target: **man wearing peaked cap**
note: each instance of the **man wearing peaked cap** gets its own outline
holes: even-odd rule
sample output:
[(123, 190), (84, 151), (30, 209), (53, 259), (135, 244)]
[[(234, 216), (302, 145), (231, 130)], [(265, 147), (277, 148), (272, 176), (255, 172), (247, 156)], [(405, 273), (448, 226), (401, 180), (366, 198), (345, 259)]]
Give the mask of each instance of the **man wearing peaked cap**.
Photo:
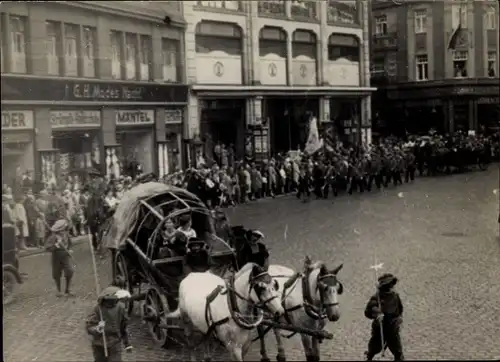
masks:
[(74, 272), (74, 269), (72, 265), (71, 246), (71, 241), (68, 230), (69, 226), (68, 222), (64, 218), (56, 221), (50, 230), (52, 234), (48, 237), (46, 244), (46, 250), (52, 253), (52, 275), (56, 285), (58, 297), (62, 296), (61, 289), (61, 278), (64, 273), (66, 281), (66, 287), (65, 292), (66, 296), (75, 296), (71, 291), (71, 283)]

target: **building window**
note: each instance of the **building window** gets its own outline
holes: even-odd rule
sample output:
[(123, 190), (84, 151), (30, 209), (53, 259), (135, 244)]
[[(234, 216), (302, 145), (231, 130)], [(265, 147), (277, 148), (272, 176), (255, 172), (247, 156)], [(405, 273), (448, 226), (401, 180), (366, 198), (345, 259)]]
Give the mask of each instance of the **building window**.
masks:
[(379, 16), (375, 18), (375, 35), (381, 36), (382, 35), (386, 35), (387, 33), (387, 18), (384, 14), (383, 16)]
[(179, 43), (177, 40), (169, 39), (162, 39), (162, 56), (163, 60), (162, 67), (162, 73), (163, 81), (168, 82), (178, 82), (178, 70), (179, 48)]
[(152, 45), (151, 37), (147, 36), (140, 36), (140, 55), (139, 53), (140, 61), (140, 80), (149, 80), (150, 78), (151, 59)]
[(47, 21), (46, 24), (46, 47), (47, 67), (47, 71), (48, 75), (60, 75), (59, 51), (61, 39), (60, 34), (60, 24), (55, 22)]
[(427, 14), (426, 10), (419, 10), (415, 11), (415, 32), (416, 34), (425, 33), (427, 32)]
[(419, 81), (425, 81), (429, 79), (428, 76), (428, 56), (426, 55), (417, 55), (416, 58), (416, 80)]
[(467, 4), (462, 5), (462, 4), (458, 5), (453, 5), (452, 8), (452, 28), (455, 29), (459, 26), (460, 23), (461, 28), (467, 28)]
[(486, 29), (489, 30), (495, 30), (496, 28), (496, 19), (498, 15), (496, 14), (495, 9), (489, 9), (486, 13), (485, 19)]
[(375, 76), (379, 75), (379, 76), (384, 74), (385, 72), (385, 58), (374, 58), (371, 64), (371, 74)]
[(27, 73), (26, 54), (26, 50), (25, 46), (26, 42), (26, 25), (25, 18), (16, 16), (10, 16), (11, 46), (11, 72), (16, 73)]
[(78, 33), (79, 27), (74, 25), (66, 24), (64, 26), (64, 45), (65, 49), (64, 53), (65, 69), (65, 76), (78, 76), (78, 54), (77, 43)]
[(467, 68), (468, 52), (466, 51), (455, 51), (453, 55), (453, 59), (454, 75), (455, 78), (460, 78), (467, 77)]
[(360, 54), (360, 47), (358, 41), (354, 36), (341, 34), (331, 34), (328, 40), (328, 61), (336, 61), (340, 59), (348, 60), (351, 62), (359, 62)]
[(211, 8), (223, 9), (237, 11), (241, 11), (242, 9), (242, 5), (241, 1), (197, 1), (197, 5), (199, 6)]
[(122, 79), (121, 73), (122, 51), (123, 53), (122, 44), (122, 37), (120, 32), (114, 31), (110, 31), (111, 43), (111, 71), (113, 79)]
[(495, 51), (491, 51), (489, 52), (488, 53), (488, 77), (496, 77), (497, 61), (497, 54)]
[(327, 6), (327, 19), (329, 23), (355, 24), (359, 22), (357, 3), (355, 0), (329, 0)]
[(83, 49), (83, 77), (95, 77), (95, 63), (96, 59), (95, 57), (96, 35), (96, 29), (94, 28), (85, 26), (83, 29), (83, 35), (82, 33), (83, 41), (82, 47)]
[(318, 2), (314, 1), (292, 0), (291, 3), (291, 15), (294, 17), (300, 17), (304, 18), (317, 19), (317, 8)]
[(136, 80), (136, 68), (137, 46), (137, 34), (126, 34), (125, 39), (125, 46), (126, 50), (125, 54), (125, 58), (126, 80)]
[(285, 1), (283, 0), (268, 0), (266, 1), (259, 1), (258, 7), (258, 11), (259, 15), (276, 15), (285, 16), (286, 14), (286, 10)]

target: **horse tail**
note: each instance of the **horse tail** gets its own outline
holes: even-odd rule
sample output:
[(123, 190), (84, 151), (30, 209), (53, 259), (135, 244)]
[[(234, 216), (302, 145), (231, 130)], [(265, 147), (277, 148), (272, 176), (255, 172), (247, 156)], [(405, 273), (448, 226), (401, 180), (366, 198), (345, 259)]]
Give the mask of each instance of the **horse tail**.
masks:
[(167, 314), (166, 317), (166, 318), (170, 318), (177, 319), (181, 317), (181, 312), (180, 308), (177, 308), (176, 310), (172, 312)]

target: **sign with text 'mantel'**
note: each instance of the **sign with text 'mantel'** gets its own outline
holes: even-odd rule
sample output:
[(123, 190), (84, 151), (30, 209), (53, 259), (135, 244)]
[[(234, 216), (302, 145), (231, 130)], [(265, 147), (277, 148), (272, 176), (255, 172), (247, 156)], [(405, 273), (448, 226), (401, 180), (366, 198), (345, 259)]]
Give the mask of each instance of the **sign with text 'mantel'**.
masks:
[(34, 120), (33, 111), (19, 111), (2, 111), (2, 119), (1, 130), (24, 130), (33, 129), (34, 125)]
[(101, 112), (96, 110), (63, 110), (59, 111), (50, 111), (50, 122), (53, 129), (61, 128), (84, 127), (91, 127), (95, 128), (100, 127), (101, 123)]
[(155, 123), (154, 115), (154, 110), (117, 110), (116, 113), (116, 125), (151, 125)]

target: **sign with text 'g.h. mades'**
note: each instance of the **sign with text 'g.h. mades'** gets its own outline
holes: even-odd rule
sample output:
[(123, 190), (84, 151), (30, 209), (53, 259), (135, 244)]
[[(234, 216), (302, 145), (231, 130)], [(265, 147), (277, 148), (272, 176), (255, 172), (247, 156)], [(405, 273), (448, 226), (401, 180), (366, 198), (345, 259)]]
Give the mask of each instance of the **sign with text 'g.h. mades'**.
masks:
[(116, 113), (116, 125), (124, 126), (131, 125), (150, 125), (154, 124), (155, 120), (154, 118), (155, 114), (154, 110), (117, 110)]

